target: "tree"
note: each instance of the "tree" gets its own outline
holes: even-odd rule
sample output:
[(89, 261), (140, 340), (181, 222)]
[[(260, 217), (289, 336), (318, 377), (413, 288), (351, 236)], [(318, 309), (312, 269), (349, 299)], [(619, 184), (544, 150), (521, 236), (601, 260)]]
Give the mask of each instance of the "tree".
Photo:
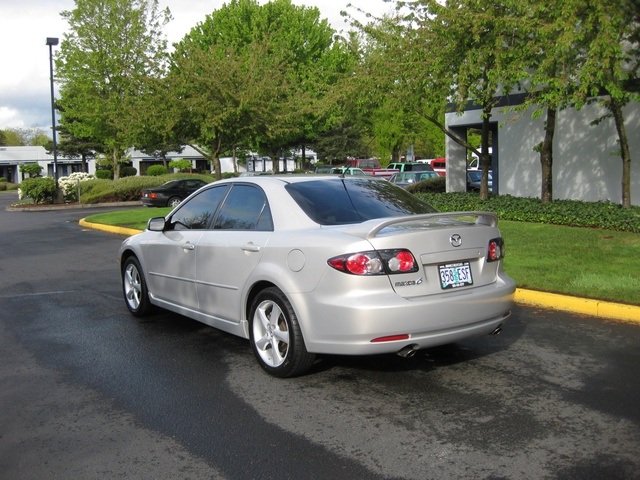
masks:
[(543, 203), (553, 200), (552, 170), (553, 164), (553, 139), (557, 111), (569, 107), (579, 109), (598, 100), (610, 112), (593, 123), (597, 124), (606, 118), (613, 117), (617, 129), (623, 166), (622, 191), (622, 205), (630, 207), (630, 154), (621, 108), (632, 99), (639, 99), (638, 92), (634, 92), (632, 87), (638, 82), (638, 66), (640, 59), (638, 52), (639, 19), (637, 9), (632, 8), (632, 0), (620, 3), (615, 1), (585, 2), (580, 0), (552, 3), (541, 1), (527, 2), (529, 14), (523, 25), (529, 32), (521, 50), (527, 69), (530, 73), (527, 100), (521, 109), (534, 108), (533, 117), (546, 113), (544, 139), (535, 147), (540, 153), (542, 172), (541, 199)]
[(10, 128), (4, 131), (0, 130), (0, 145), (11, 146), (46, 146), (50, 140), (44, 130), (34, 125), (30, 128)]
[(29, 175), (29, 177), (39, 177), (41, 176), (42, 168), (39, 164), (35, 163), (31, 163), (33, 164), (24, 164), (19, 167), (20, 172), (25, 173)]
[(328, 111), (316, 107), (341, 65), (342, 52), (333, 39), (333, 31), (326, 20), (319, 20), (319, 9), (294, 6), (290, 0), (275, 0), (261, 6), (254, 0), (233, 0), (209, 16), (186, 36), (176, 47), (168, 80), (169, 98), (173, 98), (174, 114), (169, 115), (172, 131), (212, 160), (216, 175), (220, 175), (219, 154), (237, 147), (252, 148), (271, 155), (277, 171), (279, 155), (286, 149), (311, 140), (320, 122), (319, 111)]
[(166, 56), (166, 43), (161, 30), (170, 18), (169, 10), (159, 11), (158, 0), (76, 0), (76, 8), (71, 11), (63, 11), (61, 16), (69, 22), (70, 33), (65, 34), (56, 62), (56, 71), (60, 86), (61, 124), (73, 137), (86, 140), (97, 146), (113, 168), (115, 179), (119, 174), (119, 163), (124, 157), (124, 153), (133, 143), (132, 125), (142, 120), (134, 114), (130, 107), (134, 99), (142, 93), (143, 78), (161, 74)]
[[(441, 129), (447, 136), (479, 155), (482, 171), (481, 198), (488, 198), (488, 174), (490, 167), (489, 143), (491, 114), (500, 93), (508, 92), (522, 79), (522, 65), (518, 58), (518, 48), (526, 31), (522, 30), (522, 18), (526, 11), (523, 3), (516, 0), (501, 0), (497, 2), (481, 2), (474, 0), (450, 0), (443, 4), (436, 0), (422, 0), (414, 2), (398, 2), (401, 7), (406, 6), (410, 12), (404, 33), (399, 44), (402, 82), (418, 112)], [(441, 119), (446, 107), (445, 102), (450, 102), (452, 108), (459, 112), (465, 110), (471, 102), (479, 106), (482, 112), (481, 149), (480, 153), (469, 143), (446, 129)]]
[(638, 11), (632, 7), (631, 0), (624, 1), (621, 9), (620, 1), (610, 0), (592, 1), (584, 3), (576, 0), (571, 13), (576, 22), (574, 29), (580, 62), (577, 78), (578, 82), (573, 98), (577, 108), (596, 99), (608, 110), (608, 114), (593, 123), (597, 124), (606, 118), (613, 118), (618, 136), (619, 152), (622, 163), (622, 177), (621, 182), (622, 194), (621, 203), (624, 208), (631, 208), (631, 157), (622, 108), (632, 100), (640, 101), (640, 93), (628, 90), (628, 85), (636, 83), (640, 72), (640, 25), (638, 21)]

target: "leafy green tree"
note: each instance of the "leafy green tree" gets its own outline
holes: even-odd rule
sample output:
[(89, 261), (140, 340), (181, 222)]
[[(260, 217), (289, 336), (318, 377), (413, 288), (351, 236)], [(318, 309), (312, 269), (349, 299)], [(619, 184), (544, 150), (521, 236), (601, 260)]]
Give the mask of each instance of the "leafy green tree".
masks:
[(31, 128), (9, 128), (5, 131), (0, 130), (0, 145), (11, 146), (45, 146), (50, 139), (43, 129), (33, 125)]
[[(480, 193), (482, 198), (488, 198), (488, 172), (490, 168), (489, 142), (491, 113), (499, 94), (508, 91), (522, 79), (522, 65), (518, 58), (518, 47), (522, 42), (522, 19), (526, 12), (523, 3), (516, 0), (502, 0), (495, 2), (485, 2), (473, 0), (450, 0), (443, 4), (436, 0), (420, 0), (415, 2), (398, 2), (400, 7), (407, 7), (410, 13), (405, 29), (399, 40), (395, 51), (391, 50), (398, 60), (397, 67), (402, 74), (400, 83), (409, 96), (407, 101), (411, 102), (422, 116), (436, 125), (447, 135), (479, 156), (483, 175)], [(441, 120), (447, 106), (445, 102), (450, 102), (457, 111), (465, 111), (470, 101), (478, 105), (482, 109), (481, 152), (477, 150), (464, 139), (447, 130)]]
[(22, 146), (26, 144), (24, 138), (14, 129), (9, 128), (9, 129), (0, 132), (0, 145), (7, 146)]
[(622, 163), (622, 177), (621, 181), (622, 193), (621, 203), (624, 208), (631, 208), (631, 156), (628, 136), (624, 122), (623, 107), (633, 100), (640, 101), (640, 93), (631, 91), (628, 86), (638, 82), (640, 70), (640, 25), (638, 21), (638, 11), (629, 0), (622, 1), (602, 0), (584, 3), (574, 0), (569, 4), (573, 7), (567, 20), (576, 20), (573, 29), (567, 29), (574, 33), (580, 59), (576, 89), (572, 97), (577, 108), (596, 99), (608, 110), (608, 114), (593, 123), (597, 124), (606, 118), (613, 118), (618, 136), (619, 152)]
[(169, 98), (180, 99), (171, 105), (175, 113), (169, 115), (171, 131), (212, 160), (216, 176), (220, 175), (219, 155), (235, 148), (256, 149), (271, 156), (277, 170), (277, 159), (286, 149), (313, 141), (315, 133), (322, 125), (321, 115), (330, 109), (320, 107), (320, 101), (343, 64), (343, 52), (339, 44), (334, 43), (333, 32), (326, 20), (320, 20), (318, 9), (292, 5), (291, 0), (275, 0), (261, 6), (254, 0), (233, 0), (210, 15), (177, 45), (168, 79)]
[(191, 170), (192, 168), (192, 162), (186, 159), (177, 159), (169, 162), (169, 168), (176, 169), (180, 171), (187, 170)]
[(166, 53), (166, 41), (162, 33), (162, 27), (169, 21), (169, 10), (159, 11), (158, 0), (76, 0), (75, 9), (61, 14), (69, 23), (69, 33), (65, 34), (56, 62), (56, 72), (60, 87), (61, 123), (73, 137), (87, 140), (93, 144), (99, 146), (99, 150), (109, 162), (117, 178), (119, 170), (118, 165), (124, 158), (124, 153), (133, 143), (132, 125), (142, 120), (128, 107), (142, 92), (143, 79), (148, 76), (161, 75)]
[(24, 164), (19, 167), (20, 172), (28, 174), (31, 177), (39, 177), (41, 176), (42, 168), (39, 164), (35, 163), (31, 164)]

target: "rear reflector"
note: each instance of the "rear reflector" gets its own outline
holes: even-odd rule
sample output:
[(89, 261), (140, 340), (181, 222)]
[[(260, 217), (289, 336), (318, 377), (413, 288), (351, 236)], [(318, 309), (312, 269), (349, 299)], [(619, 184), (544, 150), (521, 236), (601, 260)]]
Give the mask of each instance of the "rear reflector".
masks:
[(374, 338), (376, 339), (371, 340), (371, 343), (375, 343), (388, 342), (395, 341), (406, 340), (410, 338), (408, 334), (401, 334), (399, 335), (394, 335), (382, 337)]

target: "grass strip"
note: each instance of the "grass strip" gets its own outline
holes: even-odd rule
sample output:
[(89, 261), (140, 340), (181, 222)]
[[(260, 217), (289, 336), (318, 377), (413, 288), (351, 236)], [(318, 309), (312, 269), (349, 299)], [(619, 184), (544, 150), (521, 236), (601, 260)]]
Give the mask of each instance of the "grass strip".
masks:
[[(505, 271), (516, 280), (518, 287), (522, 288), (640, 306), (640, 235), (633, 233), (511, 221), (501, 221), (499, 226), (506, 243)], [(145, 208), (92, 215), (85, 221), (143, 230), (149, 218), (163, 216), (169, 212), (170, 208)]]

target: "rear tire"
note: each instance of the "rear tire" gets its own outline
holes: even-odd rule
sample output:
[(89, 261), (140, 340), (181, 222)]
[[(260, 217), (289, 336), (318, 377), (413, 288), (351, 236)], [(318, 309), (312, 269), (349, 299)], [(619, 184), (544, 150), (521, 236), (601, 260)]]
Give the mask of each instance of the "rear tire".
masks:
[(126, 306), (133, 315), (139, 317), (145, 316), (151, 313), (152, 305), (149, 299), (148, 291), (145, 278), (139, 262), (135, 256), (130, 256), (125, 261), (122, 268), (122, 277), (123, 293)]
[(167, 205), (169, 207), (174, 208), (178, 206), (181, 202), (183, 200), (178, 197), (172, 197), (168, 200)]
[(273, 286), (260, 292), (253, 301), (250, 311), (250, 340), (253, 352), (258, 362), (265, 371), (274, 377), (283, 378), (298, 376), (309, 370), (315, 359), (315, 355), (307, 351), (295, 312), (285, 295), (278, 289)]

